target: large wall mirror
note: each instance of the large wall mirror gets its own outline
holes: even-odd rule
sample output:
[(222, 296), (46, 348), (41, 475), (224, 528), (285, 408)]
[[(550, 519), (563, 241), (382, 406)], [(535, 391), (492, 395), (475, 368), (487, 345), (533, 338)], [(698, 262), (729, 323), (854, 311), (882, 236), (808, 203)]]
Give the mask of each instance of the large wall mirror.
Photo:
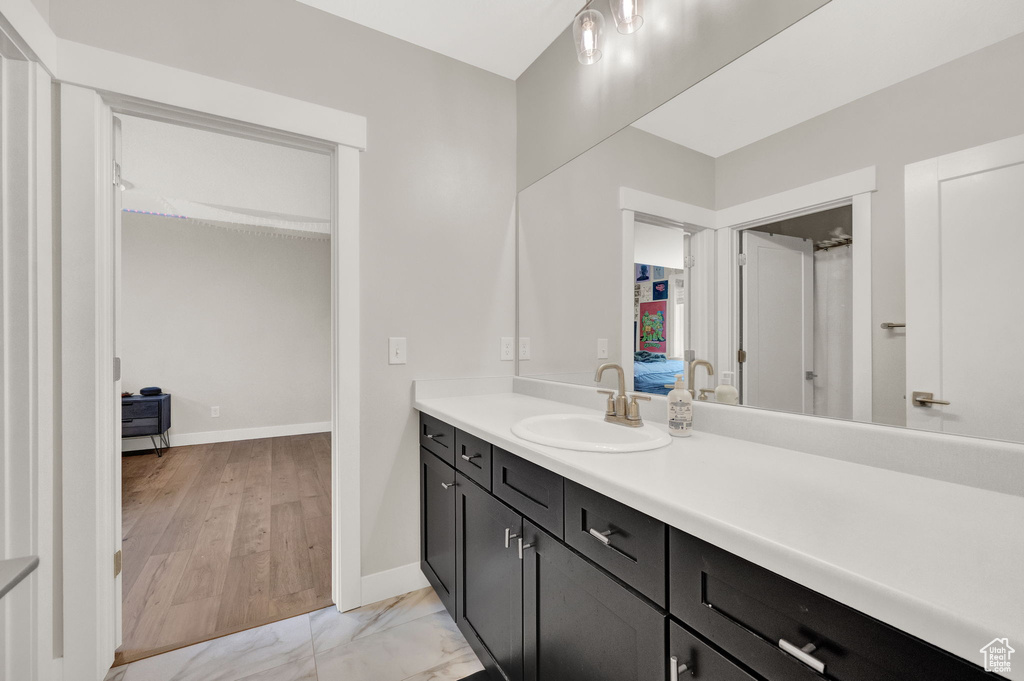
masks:
[(521, 192), (518, 200), (519, 336), (530, 339), (530, 359), (518, 362), (518, 375), (594, 386), (594, 368), (606, 361), (621, 363), (634, 390), (662, 394), (680, 373), (700, 398), (711, 400), (723, 377), (737, 385), (741, 405), (1024, 442), (1024, 323), (1017, 272), (1024, 243), (1024, 12), (1018, 0), (834, 0)]

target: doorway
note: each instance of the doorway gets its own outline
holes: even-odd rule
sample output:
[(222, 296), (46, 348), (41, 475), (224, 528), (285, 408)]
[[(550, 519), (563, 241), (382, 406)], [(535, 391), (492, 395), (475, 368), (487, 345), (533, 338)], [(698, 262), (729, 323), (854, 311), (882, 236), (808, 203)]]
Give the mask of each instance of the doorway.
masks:
[(113, 118), (114, 155), (119, 182), (115, 189), (115, 346), (121, 367), (122, 642), (114, 662), (120, 664), (331, 606), (331, 172), (328, 154), (121, 113)]
[[(365, 145), (365, 120), (307, 103), (189, 74), (190, 88), (153, 86), (168, 102), (182, 102), (188, 109), (67, 84), (60, 85), (61, 167), (61, 216), (62, 354), (63, 509), (65, 663), (103, 676), (122, 642), (121, 495), (120, 383), (115, 350), (116, 233), (114, 202), (113, 116), (132, 115), (326, 154), (330, 160), (330, 382), (331, 592), (336, 608), (348, 610), (361, 605), (359, 526), (359, 300), (359, 152)], [(232, 97), (205, 97), (202, 93), (232, 91)], [(156, 83), (165, 83), (167, 74), (152, 73)], [(346, 432), (344, 449), (338, 445), (337, 432)]]
[(738, 373), (741, 404), (778, 410), (848, 419), (853, 418), (853, 210), (850, 204), (740, 230), (739, 246), (740, 346), (744, 356)]

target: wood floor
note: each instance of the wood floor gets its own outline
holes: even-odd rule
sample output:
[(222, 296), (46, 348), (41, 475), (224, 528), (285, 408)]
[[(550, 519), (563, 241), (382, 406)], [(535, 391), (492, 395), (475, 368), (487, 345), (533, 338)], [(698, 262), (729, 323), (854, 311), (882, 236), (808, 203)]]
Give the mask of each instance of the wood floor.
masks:
[(319, 609), (331, 604), (331, 574), (330, 433), (171, 448), (160, 458), (150, 455), (122, 458), (123, 565), (123, 645), (117, 652), (115, 666), (180, 647)]

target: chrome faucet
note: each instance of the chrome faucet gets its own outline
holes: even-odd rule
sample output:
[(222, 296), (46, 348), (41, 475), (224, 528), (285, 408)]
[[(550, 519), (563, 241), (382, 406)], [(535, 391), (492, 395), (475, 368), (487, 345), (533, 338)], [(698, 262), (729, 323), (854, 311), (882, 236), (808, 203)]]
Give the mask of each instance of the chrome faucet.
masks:
[[(703, 366), (706, 368), (708, 376), (713, 376), (715, 372), (711, 363), (704, 360), (696, 359), (691, 361), (688, 367), (688, 377), (687, 375), (688, 390), (692, 397), (697, 397), (695, 390), (695, 370), (697, 366)], [(702, 395), (701, 399), (705, 399)]]
[(643, 423), (640, 416), (638, 400), (651, 400), (649, 396), (635, 394), (627, 396), (625, 386), (625, 377), (623, 368), (619, 365), (614, 363), (606, 363), (599, 366), (595, 374), (595, 382), (600, 382), (605, 369), (615, 369), (618, 376), (618, 394), (610, 390), (598, 390), (598, 393), (607, 395), (605, 421), (631, 427), (642, 427)]

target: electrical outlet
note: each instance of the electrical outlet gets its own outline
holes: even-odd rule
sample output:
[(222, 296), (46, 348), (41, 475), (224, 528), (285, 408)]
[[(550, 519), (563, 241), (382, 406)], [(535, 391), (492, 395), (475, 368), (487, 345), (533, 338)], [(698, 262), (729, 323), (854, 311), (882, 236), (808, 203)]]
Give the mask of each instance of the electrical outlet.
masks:
[(515, 345), (513, 337), (502, 337), (500, 341), (500, 361), (514, 361), (514, 349)]
[(211, 417), (220, 417), (220, 407), (218, 406), (212, 406), (211, 409)]
[(406, 364), (407, 358), (407, 351), (406, 338), (400, 337), (390, 337), (388, 340), (389, 364)]
[(530, 360), (531, 356), (530, 342), (530, 338), (526, 337), (519, 337), (519, 360)]
[(597, 359), (607, 359), (609, 356), (608, 339), (600, 338), (597, 341)]

